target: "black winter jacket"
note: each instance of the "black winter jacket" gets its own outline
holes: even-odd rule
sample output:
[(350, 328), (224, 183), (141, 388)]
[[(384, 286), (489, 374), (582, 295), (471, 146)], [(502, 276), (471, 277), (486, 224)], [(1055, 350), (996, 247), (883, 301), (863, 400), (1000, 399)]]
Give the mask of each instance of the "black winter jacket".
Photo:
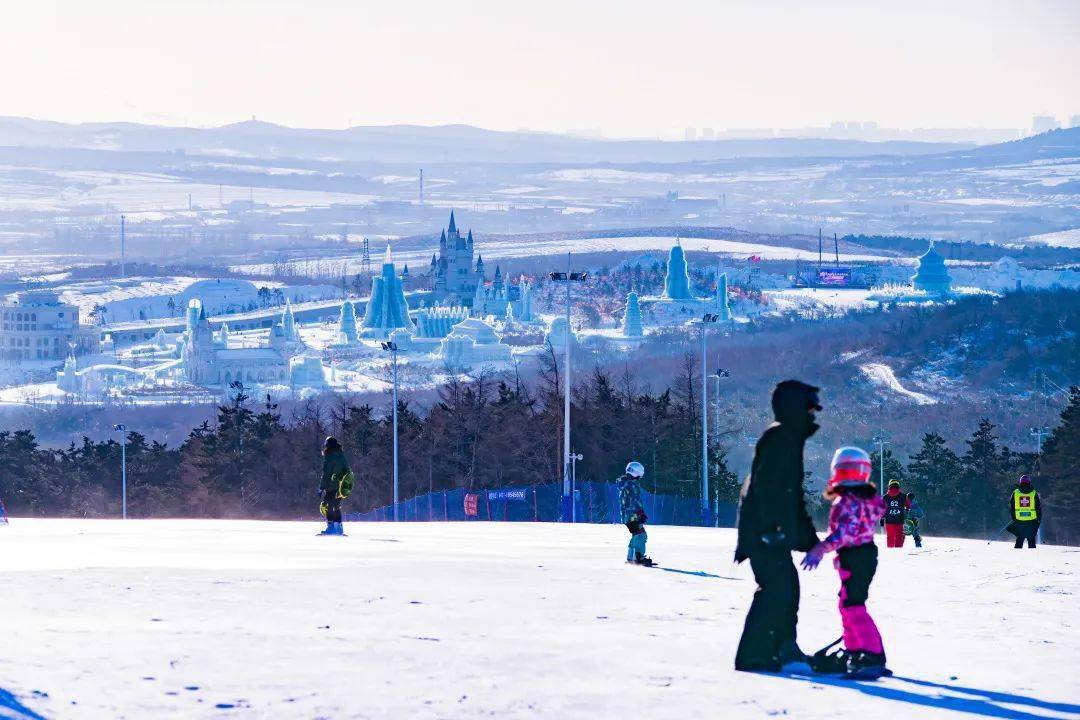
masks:
[(322, 476), (320, 486), (320, 490), (325, 491), (332, 490), (336, 491), (339, 487), (340, 480), (349, 470), (347, 461), (343, 453), (338, 450), (327, 452), (323, 457), (323, 461)]
[(743, 491), (738, 518), (738, 538), (734, 560), (741, 562), (757, 549), (764, 547), (804, 551), (811, 549), (819, 540), (806, 507), (803, 485), (804, 479), (803, 453), (805, 441), (819, 429), (809, 414), (810, 403), (816, 405), (816, 389), (799, 383), (785, 393), (780, 390), (787, 382), (777, 388), (773, 398), (773, 405), (777, 420), (763, 434), (756, 446), (750, 477)]

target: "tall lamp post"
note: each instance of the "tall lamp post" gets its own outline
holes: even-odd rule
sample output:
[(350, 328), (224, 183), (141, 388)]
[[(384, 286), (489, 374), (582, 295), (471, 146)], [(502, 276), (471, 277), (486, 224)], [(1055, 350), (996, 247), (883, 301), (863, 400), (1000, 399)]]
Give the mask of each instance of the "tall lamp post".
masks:
[(391, 341), (381, 343), (383, 350), (391, 353), (392, 380), (392, 403), (393, 447), (393, 521), (397, 522), (399, 518), (399, 486), (398, 461), (398, 345)]
[(570, 443), (571, 346), (570, 337), (571, 297), (571, 282), (584, 282), (588, 276), (588, 272), (570, 272), (571, 254), (567, 253), (567, 272), (550, 272), (550, 280), (564, 282), (566, 286), (566, 300), (565, 317), (566, 321), (565, 352), (565, 364), (563, 458), (563, 493), (561, 510), (562, 520), (566, 522), (572, 520), (571, 477), (572, 473)]
[(579, 453), (571, 453), (572, 475), (572, 484), (571, 493), (572, 503), (571, 522), (576, 523), (577, 507), (576, 469), (576, 462), (583, 460), (583, 455)]
[(127, 436), (126, 425), (122, 424), (117, 424), (112, 427), (115, 432), (121, 433), (122, 440), (121, 445), (121, 451), (122, 471), (121, 475), (122, 483), (122, 519), (127, 519), (127, 513), (126, 509), (127, 505), (126, 472), (126, 450)]
[[(730, 372), (722, 368), (717, 368), (714, 374), (717, 379), (717, 389), (715, 401), (715, 407), (714, 416), (717, 420), (717, 426), (719, 423), (720, 404), (719, 400), (720, 394), (720, 385), (723, 379), (730, 377)], [(718, 494), (714, 493), (713, 498), (711, 523), (709, 524), (716, 526), (718, 522), (719, 509), (718, 504)]]
[(710, 506), (708, 498), (708, 406), (707, 389), (708, 383), (707, 360), (707, 326), (716, 323), (719, 319), (718, 315), (705, 312), (700, 322), (701, 337), (702, 365), (702, 450), (701, 503), (701, 519), (703, 527), (710, 525)]
[(885, 438), (884, 433), (880, 433), (872, 439), (872, 442), (878, 446), (879, 452), (879, 483), (882, 495), (886, 494), (887, 490), (885, 485), (884, 470), (885, 461), (884, 456), (884, 446), (891, 442)]

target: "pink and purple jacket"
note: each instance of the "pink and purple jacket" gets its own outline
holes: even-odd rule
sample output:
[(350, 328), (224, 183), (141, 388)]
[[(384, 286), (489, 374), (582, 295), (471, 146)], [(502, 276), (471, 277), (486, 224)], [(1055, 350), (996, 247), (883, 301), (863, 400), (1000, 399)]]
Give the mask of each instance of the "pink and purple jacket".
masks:
[(885, 508), (883, 499), (876, 495), (870, 498), (858, 498), (851, 494), (844, 494), (835, 499), (830, 510), (829, 525), (830, 533), (821, 544), (825, 552), (872, 543), (878, 522), (884, 516)]

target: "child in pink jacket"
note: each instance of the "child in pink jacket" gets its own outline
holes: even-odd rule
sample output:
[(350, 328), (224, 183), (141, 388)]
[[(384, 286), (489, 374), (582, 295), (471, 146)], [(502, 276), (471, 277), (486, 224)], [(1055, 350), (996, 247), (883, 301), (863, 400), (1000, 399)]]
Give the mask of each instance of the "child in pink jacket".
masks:
[(892, 674), (885, 666), (886, 659), (880, 634), (865, 605), (870, 585), (876, 571), (878, 550), (874, 542), (875, 530), (885, 511), (884, 503), (871, 479), (871, 459), (864, 450), (853, 446), (837, 449), (831, 464), (832, 474), (824, 494), (832, 503), (829, 520), (829, 535), (807, 553), (802, 565), (809, 570), (815, 568), (827, 552), (836, 550), (834, 565), (841, 578), (839, 609), (842, 621), (844, 649), (827, 654), (832, 645), (815, 654), (809, 663), (815, 672), (846, 675), (853, 677), (876, 677)]

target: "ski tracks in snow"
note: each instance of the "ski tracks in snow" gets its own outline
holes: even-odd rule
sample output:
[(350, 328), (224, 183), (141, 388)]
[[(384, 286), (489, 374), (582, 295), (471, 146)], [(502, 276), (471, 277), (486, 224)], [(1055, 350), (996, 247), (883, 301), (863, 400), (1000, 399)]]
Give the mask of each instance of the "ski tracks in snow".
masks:
[(939, 403), (937, 399), (929, 395), (911, 390), (903, 386), (889, 365), (882, 363), (866, 363), (859, 366), (860, 371), (876, 386), (886, 388), (910, 400), (918, 405), (931, 405)]

